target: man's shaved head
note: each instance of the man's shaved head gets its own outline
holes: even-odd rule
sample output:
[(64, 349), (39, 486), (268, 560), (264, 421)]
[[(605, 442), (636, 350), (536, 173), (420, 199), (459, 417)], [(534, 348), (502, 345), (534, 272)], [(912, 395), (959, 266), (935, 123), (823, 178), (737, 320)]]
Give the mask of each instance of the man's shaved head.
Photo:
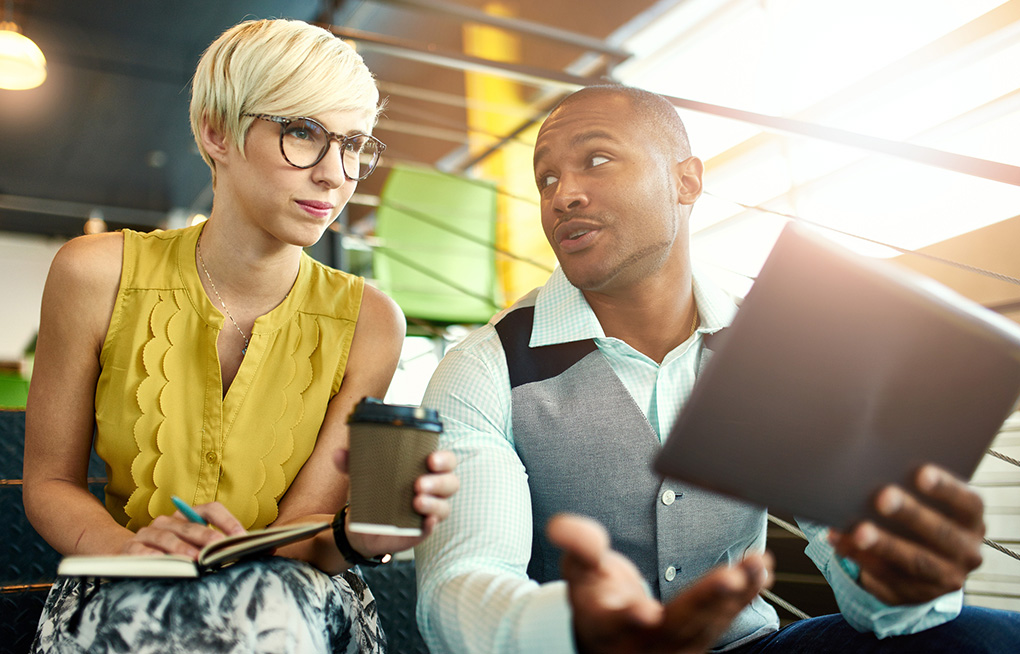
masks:
[(560, 109), (580, 101), (598, 101), (599, 96), (622, 96), (627, 98), (636, 115), (648, 126), (649, 137), (659, 137), (664, 150), (672, 155), (676, 161), (683, 161), (691, 156), (691, 150), (685, 127), (674, 106), (662, 96), (646, 90), (618, 84), (607, 84), (585, 87), (561, 100), (551, 111), (550, 115)]

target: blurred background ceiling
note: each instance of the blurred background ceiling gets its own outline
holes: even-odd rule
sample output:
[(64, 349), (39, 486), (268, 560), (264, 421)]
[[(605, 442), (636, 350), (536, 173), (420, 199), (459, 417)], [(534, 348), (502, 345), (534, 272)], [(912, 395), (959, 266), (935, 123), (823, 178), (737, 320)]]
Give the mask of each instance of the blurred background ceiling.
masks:
[[(83, 216), (99, 211), (110, 225), (161, 225), (174, 212), (207, 212), (210, 199), (209, 173), (193, 145), (187, 114), (191, 74), (204, 48), (225, 28), (245, 18), (290, 17), (388, 38), (385, 52), (368, 42), (357, 44), (390, 100), (376, 134), (388, 144), (388, 162), (417, 162), (433, 166), (449, 156), (451, 169), (464, 168), (468, 140), (464, 72), (448, 63), (423, 62), (424, 55), (463, 55), (467, 10), (479, 13), (482, 2), (269, 0), (199, 0), (130, 2), (59, 0), (11, 0), (14, 21), (41, 47), (48, 61), (48, 80), (32, 91), (0, 91), (0, 195), (0, 229), (54, 235), (80, 235)], [(652, 0), (564, 2), (511, 2), (515, 19), (538, 20), (550, 27), (559, 25), (601, 47), (601, 40), (651, 5)], [(517, 66), (559, 71), (587, 52), (582, 46), (519, 32), (523, 37), (515, 57)], [(377, 175), (358, 189), (364, 194), (375, 194), (386, 175)]]
[[(912, 250), (1016, 217), (1020, 202), (1020, 2), (995, 0), (860, 0), (850, 3), (822, 0), (287, 0), (148, 1), (6, 0), (5, 11), (40, 46), (49, 63), (46, 83), (30, 91), (0, 91), (0, 231), (64, 237), (80, 234), (88, 216), (102, 217), (110, 228), (177, 226), (210, 207), (209, 173), (192, 144), (187, 115), (190, 76), (202, 51), (223, 29), (245, 18), (290, 17), (328, 25), (357, 44), (389, 102), (375, 133), (388, 144), (385, 168), (361, 185), (343, 227), (370, 222), (390, 166), (414, 163), (490, 180), (519, 207), (499, 210), (508, 232), (537, 231), (537, 210), (529, 163), (535, 121), (579, 80), (613, 78), (677, 98), (696, 153), (707, 163), (706, 192), (691, 220), (696, 256), (741, 281), (754, 275), (790, 214), (848, 233)], [(549, 260), (540, 243), (524, 243), (525, 254)], [(880, 256), (895, 252), (868, 246)]]

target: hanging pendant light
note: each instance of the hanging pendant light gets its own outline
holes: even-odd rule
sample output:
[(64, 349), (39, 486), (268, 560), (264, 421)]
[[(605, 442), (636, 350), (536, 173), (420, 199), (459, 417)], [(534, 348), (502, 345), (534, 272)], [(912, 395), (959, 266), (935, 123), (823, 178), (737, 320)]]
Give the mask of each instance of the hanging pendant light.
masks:
[(34, 88), (42, 84), (47, 75), (45, 58), (42, 52), (34, 42), (20, 33), (20, 29), (12, 20), (12, 1), (6, 3), (6, 20), (0, 23), (0, 88), (11, 90), (22, 90)]

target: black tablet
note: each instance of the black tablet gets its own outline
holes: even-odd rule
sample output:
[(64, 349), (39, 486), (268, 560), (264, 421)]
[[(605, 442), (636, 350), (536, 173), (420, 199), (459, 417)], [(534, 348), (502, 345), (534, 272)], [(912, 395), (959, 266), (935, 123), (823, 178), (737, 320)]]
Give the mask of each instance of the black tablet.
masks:
[(856, 255), (802, 225), (787, 225), (729, 328), (724, 331), (653, 465), (658, 473), (842, 529), (865, 517), (876, 518), (871, 508), (874, 492), (888, 483), (912, 486), (913, 473), (923, 462), (933, 462), (968, 480), (1020, 395), (1020, 326), (893, 262)]

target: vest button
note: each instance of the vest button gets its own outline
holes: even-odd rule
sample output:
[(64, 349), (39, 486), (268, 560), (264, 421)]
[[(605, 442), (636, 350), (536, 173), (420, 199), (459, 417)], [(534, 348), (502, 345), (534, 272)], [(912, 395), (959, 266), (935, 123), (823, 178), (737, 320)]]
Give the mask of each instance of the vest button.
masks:
[(676, 497), (676, 493), (672, 490), (668, 490), (663, 493), (661, 499), (662, 503), (668, 506), (674, 503)]
[(676, 575), (676, 570), (674, 566), (669, 566), (665, 571), (664, 575), (665, 581), (669, 582), (673, 581)]
[(213, 464), (217, 463), (217, 457), (216, 452), (210, 451), (206, 453), (205, 457), (208, 463)]

